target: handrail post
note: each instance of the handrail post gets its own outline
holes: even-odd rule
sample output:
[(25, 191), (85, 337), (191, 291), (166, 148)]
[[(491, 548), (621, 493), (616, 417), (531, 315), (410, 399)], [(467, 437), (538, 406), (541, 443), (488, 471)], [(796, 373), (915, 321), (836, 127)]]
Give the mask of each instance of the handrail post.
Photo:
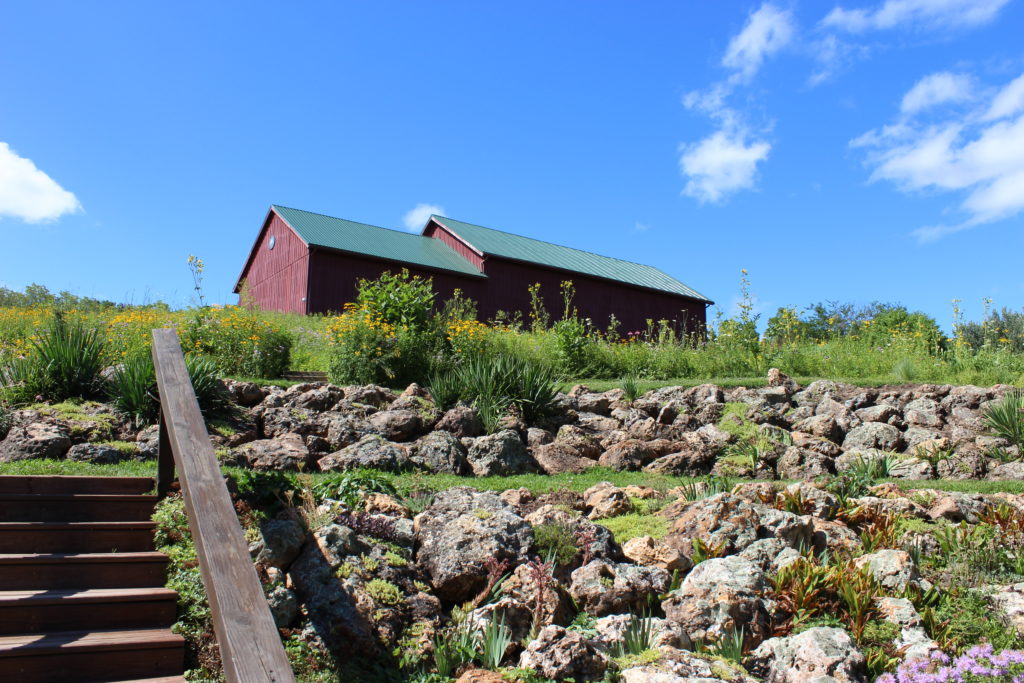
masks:
[(157, 469), (156, 492), (159, 500), (165, 498), (171, 489), (175, 473), (173, 455), (169, 439), (165, 417), (161, 406), (159, 420), (158, 463)]
[(176, 331), (172, 329), (153, 329), (152, 351), (161, 405), (161, 455), (169, 451), (174, 458), (170, 465), (161, 464), (158, 487), (168, 485), (176, 468), (207, 598), (226, 679), (230, 683), (294, 683), (295, 679), (260, 583), (194, 392)]

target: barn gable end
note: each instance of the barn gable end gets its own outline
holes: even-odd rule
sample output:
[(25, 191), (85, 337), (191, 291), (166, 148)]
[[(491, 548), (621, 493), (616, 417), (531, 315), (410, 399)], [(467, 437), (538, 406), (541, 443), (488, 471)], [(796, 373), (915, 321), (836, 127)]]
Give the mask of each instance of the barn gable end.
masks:
[(304, 314), (309, 312), (307, 305), (308, 292), (309, 246), (278, 213), (271, 208), (235, 287), (235, 293), (241, 293), (244, 284), (248, 295), (264, 309)]

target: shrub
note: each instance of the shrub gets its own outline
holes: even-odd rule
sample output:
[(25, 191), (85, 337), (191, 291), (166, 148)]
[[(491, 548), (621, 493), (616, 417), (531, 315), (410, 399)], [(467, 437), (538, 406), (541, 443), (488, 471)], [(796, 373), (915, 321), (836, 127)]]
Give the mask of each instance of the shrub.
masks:
[(1014, 390), (1009, 392), (1000, 400), (990, 404), (986, 407), (983, 417), (987, 426), (997, 435), (1024, 449), (1024, 391)]
[[(149, 355), (132, 357), (117, 368), (108, 382), (106, 389), (111, 401), (117, 409), (139, 424), (150, 424), (158, 421), (160, 409), (159, 397), (153, 360)], [(210, 359), (199, 356), (187, 355), (184, 360), (196, 398), (203, 413), (208, 416), (217, 414), (225, 410), (229, 404), (222, 387), (217, 366)]]
[(291, 338), (269, 322), (256, 311), (233, 306), (195, 309), (192, 315), (186, 320), (183, 331), (183, 345), (186, 351), (200, 353), (214, 359), (224, 374), (249, 377), (278, 378), (290, 365)]
[(548, 562), (558, 566), (568, 565), (575, 557), (579, 551), (576, 538), (571, 527), (563, 523), (555, 522), (541, 524), (534, 528), (534, 536), (538, 554)]
[(397, 327), (407, 327), (417, 330), (423, 330), (430, 320), (433, 309), (435, 294), (432, 287), (432, 279), (423, 279), (419, 276), (410, 276), (408, 269), (404, 269), (396, 276), (387, 271), (374, 280), (360, 279), (358, 285), (357, 304), (361, 307), (374, 312), (390, 325)]
[(0, 373), (0, 384), (8, 386), (8, 394), (16, 400), (25, 401), (38, 396), (49, 401), (58, 402), (73, 398), (92, 398), (98, 396), (102, 390), (101, 371), (104, 366), (104, 340), (98, 329), (86, 327), (81, 321), (68, 322), (62, 314), (55, 314), (38, 339), (33, 341), (26, 357), (12, 360)]
[(340, 501), (350, 508), (356, 509), (364, 496), (370, 493), (382, 493), (390, 495), (396, 495), (396, 490), (388, 479), (375, 470), (360, 469), (326, 475), (320, 478), (313, 488), (314, 497), (319, 501), (329, 498), (335, 499)]

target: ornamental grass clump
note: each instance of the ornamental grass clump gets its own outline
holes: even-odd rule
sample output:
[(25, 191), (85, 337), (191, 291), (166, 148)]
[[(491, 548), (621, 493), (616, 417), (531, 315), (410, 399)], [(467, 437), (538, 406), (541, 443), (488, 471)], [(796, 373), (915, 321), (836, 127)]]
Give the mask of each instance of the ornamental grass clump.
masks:
[(940, 651), (933, 652), (930, 658), (913, 660), (900, 665), (894, 674), (884, 674), (877, 679), (877, 683), (936, 683), (945, 682), (970, 683), (995, 682), (1011, 683), (1024, 683), (1024, 651), (1014, 650), (1003, 650), (997, 653), (991, 645), (983, 644), (974, 647), (958, 657), (953, 658)]
[(56, 313), (37, 338), (32, 340), (25, 356), (13, 359), (0, 368), (0, 386), (5, 387), (5, 392), (15, 403), (41, 399), (54, 402), (75, 398), (90, 399), (100, 395), (102, 388), (101, 371), (104, 367), (105, 341), (99, 330), (85, 325), (80, 320), (68, 321), (63, 314)]
[(989, 405), (985, 410), (983, 416), (985, 423), (996, 435), (1009, 441), (1020, 448), (1024, 448), (1024, 391), (1018, 390), (1009, 391), (1002, 399)]

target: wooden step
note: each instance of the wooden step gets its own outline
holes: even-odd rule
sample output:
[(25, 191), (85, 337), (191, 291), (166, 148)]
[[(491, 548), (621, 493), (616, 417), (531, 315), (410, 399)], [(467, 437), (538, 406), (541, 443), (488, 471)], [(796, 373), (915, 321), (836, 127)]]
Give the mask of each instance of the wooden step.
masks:
[(155, 495), (121, 494), (114, 495), (100, 494), (0, 494), (0, 522), (36, 521), (45, 522), (58, 522), (72, 520), (77, 522), (94, 521), (146, 521), (151, 518), (157, 499)]
[(0, 493), (9, 494), (101, 494), (113, 495), (145, 494), (154, 490), (155, 484), (153, 478), (143, 477), (99, 477), (77, 476), (50, 476), (0, 475)]
[(168, 559), (166, 555), (156, 552), (121, 552), (117, 553), (47, 554), (0, 554), (0, 587), (11, 590), (90, 588), (120, 588), (159, 587), (165, 584)]
[(117, 588), (113, 589), (81, 589), (18, 591), (0, 591), (0, 634), (39, 633), (55, 630), (105, 630), (109, 629), (170, 627), (176, 621), (177, 593), (165, 588)]
[(89, 553), (153, 551), (153, 534), (156, 523), (134, 521), (130, 522), (0, 522), (0, 553)]
[(0, 636), (0, 680), (24, 683), (40, 683), (114, 681), (179, 676), (184, 669), (184, 640), (166, 628), (110, 631), (67, 631), (38, 634)]

